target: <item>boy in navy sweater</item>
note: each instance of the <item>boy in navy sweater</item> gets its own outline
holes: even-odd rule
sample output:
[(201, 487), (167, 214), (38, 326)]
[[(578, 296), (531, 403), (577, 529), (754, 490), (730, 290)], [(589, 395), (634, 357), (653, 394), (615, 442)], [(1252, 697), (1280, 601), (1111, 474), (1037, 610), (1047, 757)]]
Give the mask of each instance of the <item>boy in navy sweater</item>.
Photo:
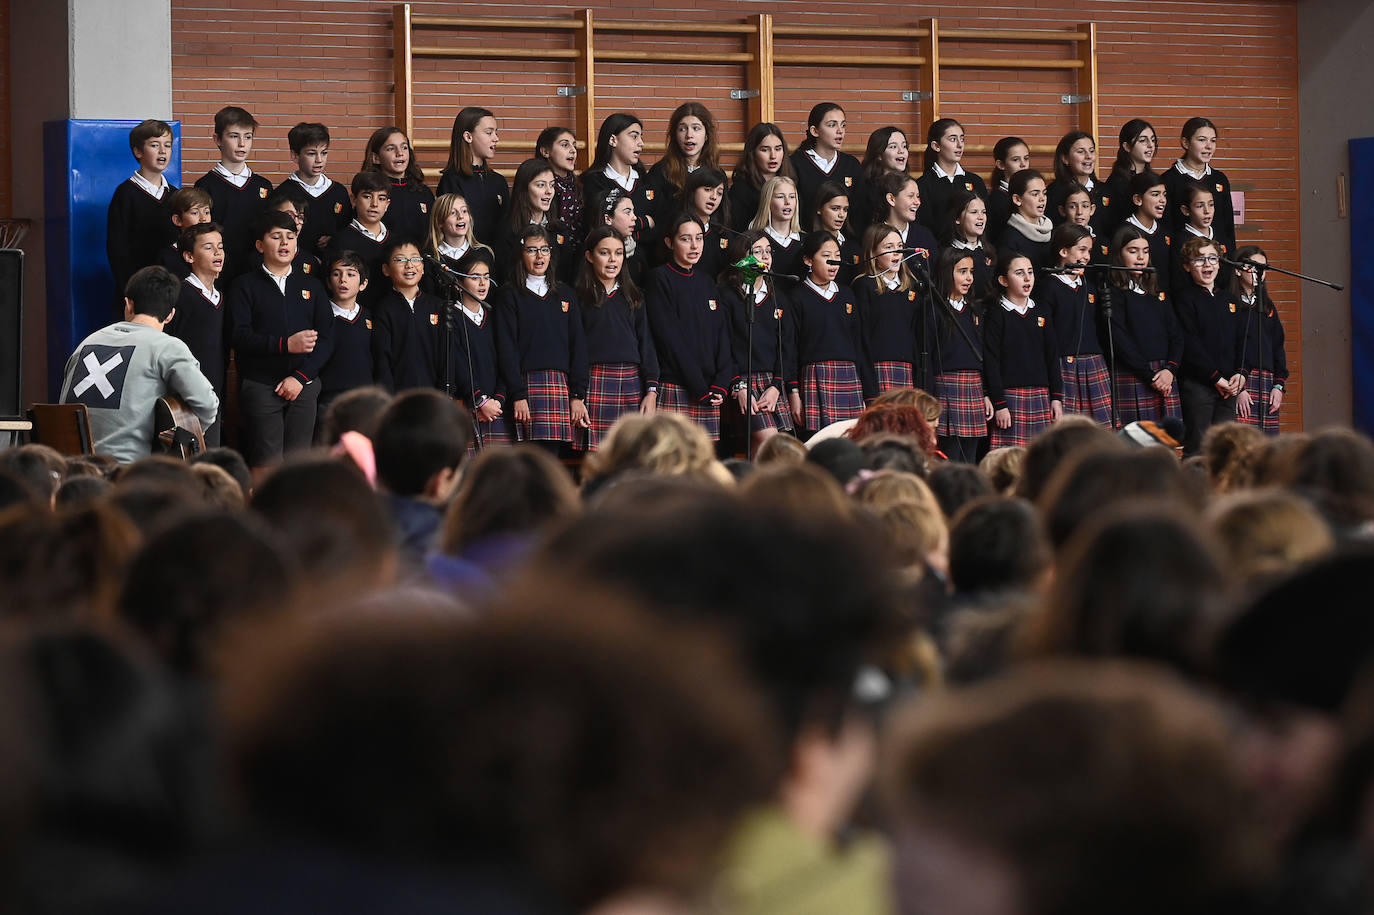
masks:
[(302, 252), (321, 258), (337, 231), (348, 225), (354, 214), (349, 189), (328, 178), (324, 173), (329, 153), (330, 133), (323, 123), (301, 122), (288, 132), (288, 140), (297, 168), (283, 184), (292, 183), (303, 189), (312, 198), (298, 246)]
[(420, 290), (424, 272), (423, 258), (415, 242), (397, 236), (384, 249), (381, 273), (391, 284), (374, 309), (375, 325), (372, 339), (375, 382), (393, 393), (412, 388), (435, 388), (440, 380), (440, 322), (444, 308), (443, 301)]
[(188, 273), (181, 284), (174, 314), (165, 328), (166, 332), (183, 340), (199, 363), (201, 371), (210, 382), (221, 404), (214, 423), (204, 430), (206, 447), (218, 447), (221, 442), (228, 348), (225, 336), (225, 312), (221, 291), (216, 287), (224, 262), (224, 248), (222, 232), (217, 224), (206, 222), (188, 227), (182, 232), (177, 245)]
[(351, 184), (354, 215), (350, 223), (336, 233), (330, 246), (333, 251), (353, 251), (362, 258), (372, 282), (361, 298), (362, 303), (375, 311), (377, 302), (388, 289), (382, 278), (383, 249), (391, 236), (383, 221), (390, 204), (389, 180), (379, 172), (365, 171), (355, 175)]
[(242, 383), (240, 401), (245, 423), (246, 458), (258, 476), (287, 452), (310, 447), (313, 439), (316, 405), (319, 394), (318, 373), (333, 353), (332, 316), (326, 293), (315, 278), (291, 267), (296, 255), (296, 228), (290, 217), (278, 211), (261, 215), (256, 245), (263, 258), (262, 265), (238, 277), (231, 288), (228, 307), (232, 342)]
[(345, 251), (332, 254), (328, 259), (324, 275), (330, 294), (334, 343), (333, 353), (320, 372), (321, 393), (317, 405), (316, 440), (319, 441), (324, 418), (334, 400), (346, 391), (373, 384), (372, 337), (374, 324), (371, 311), (359, 304), (359, 294), (368, 284), (367, 267), (355, 252)]
[(223, 227), (225, 235), (226, 257), (224, 279), (228, 282), (254, 265), (253, 248), (257, 239), (254, 235), (255, 220), (264, 208), (273, 185), (260, 175), (254, 174), (247, 164), (258, 123), (249, 112), (240, 107), (230, 106), (219, 110), (215, 115), (214, 136), (221, 158), (212, 170), (195, 182), (195, 186), (207, 192), (211, 196), (213, 220)]
[(116, 188), (107, 211), (107, 255), (114, 279), (117, 314), (122, 320), (125, 287), (134, 273), (143, 267), (156, 264), (160, 253), (174, 238), (167, 206), (169, 195), (176, 190), (167, 181), (163, 174), (170, 162), (173, 144), (172, 128), (161, 120), (145, 120), (130, 130), (129, 139), (131, 151), (138, 164), (136, 172)]
[(1184, 340), (1180, 393), (1185, 429), (1184, 456), (1199, 453), (1206, 430), (1212, 425), (1236, 420), (1236, 398), (1245, 387), (1246, 380), (1240, 366), (1239, 337), (1240, 318), (1236, 301), (1218, 281), (1220, 270), (1219, 244), (1211, 239), (1194, 237), (1187, 240), (1181, 247), (1181, 262), (1187, 278), (1179, 288), (1174, 303)]
[(211, 200), (206, 192), (194, 187), (184, 187), (173, 192), (167, 199), (174, 231), (172, 241), (159, 251), (158, 264), (182, 280), (188, 275), (189, 265), (179, 246), (180, 237), (187, 229), (200, 224), (211, 222)]

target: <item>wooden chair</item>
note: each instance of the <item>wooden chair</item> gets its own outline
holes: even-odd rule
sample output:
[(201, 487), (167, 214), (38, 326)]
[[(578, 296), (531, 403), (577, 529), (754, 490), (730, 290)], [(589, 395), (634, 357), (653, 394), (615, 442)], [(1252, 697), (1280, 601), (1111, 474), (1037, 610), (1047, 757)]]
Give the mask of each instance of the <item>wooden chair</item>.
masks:
[(26, 436), (32, 431), (32, 424), (29, 420), (17, 417), (2, 417), (0, 421), (0, 436), (8, 436), (8, 443), (0, 447), (15, 447)]
[(46, 445), (65, 455), (90, 455), (94, 453), (91, 429), (86, 404), (34, 404), (27, 412), (32, 428), (29, 439), (33, 442)]

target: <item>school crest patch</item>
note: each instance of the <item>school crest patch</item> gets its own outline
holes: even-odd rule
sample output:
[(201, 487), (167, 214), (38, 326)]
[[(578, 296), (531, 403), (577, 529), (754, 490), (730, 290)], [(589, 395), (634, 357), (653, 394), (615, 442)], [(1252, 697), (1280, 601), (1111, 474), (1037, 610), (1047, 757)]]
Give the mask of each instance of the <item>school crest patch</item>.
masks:
[(852, 176), (844, 176), (844, 185), (847, 187), (852, 187), (853, 181)]
[(718, 307), (717, 299), (709, 299), (708, 304), (709, 310), (716, 311)]
[(1158, 301), (1164, 302), (1166, 297), (1164, 292), (1158, 292)]
[(1045, 324), (1045, 317), (1037, 317), (1037, 326), (1044, 328)]
[(646, 200), (651, 201), (655, 200), (655, 193), (653, 189), (646, 189), (645, 194)]
[(303, 300), (309, 300), (311, 296), (309, 290), (302, 289), (301, 292), (301, 296)]
[(853, 308), (853, 304), (847, 302), (845, 306), (846, 314), (852, 314)]
[(367, 330), (371, 331), (373, 328), (372, 319), (364, 319), (364, 323)]
[(561, 234), (556, 235), (556, 243), (561, 246), (565, 243), (565, 236)]
[(1102, 199), (1102, 205), (1105, 207), (1110, 205), (1110, 198), (1105, 195)]
[(1223, 193), (1223, 186), (1219, 181), (1215, 185), (1215, 189), (1216, 193)]
[(1236, 304), (1233, 302), (1229, 304), (1229, 308), (1231, 313), (1235, 313), (1237, 309), (1236, 308)]
[(336, 215), (341, 214), (342, 210), (342, 203), (336, 202), (334, 206), (334, 212)]
[(432, 326), (437, 326), (439, 322), (439, 316), (436, 312), (429, 315), (429, 320)]
[(1092, 292), (1087, 295), (1087, 301), (1091, 304), (1095, 303), (1095, 296)]
[(1064, 358), (1068, 364), (1074, 364), (1076, 357), (1074, 356), (1068, 356)]
[(722, 250), (728, 249), (728, 240), (723, 237), (719, 241), (719, 245)]
[(1165, 235), (1165, 242), (1166, 246), (1171, 244), (1171, 238), (1169, 235)]
[(852, 258), (852, 264), (856, 266), (859, 264), (860, 258), (859, 254), (855, 254)]
[(908, 300), (914, 302), (915, 298), (915, 292), (916, 291), (912, 290), (908, 292)]
[(422, 201), (419, 206), (422, 213), (427, 213), (428, 209), (427, 204)]
[(308, 262), (302, 264), (302, 270), (306, 275), (310, 274), (312, 269), (312, 265)]
[(966, 180), (964, 183), (965, 190), (971, 191), (973, 190), (973, 186), (972, 182)]
[(504, 203), (502, 195), (498, 194), (496, 197), (496, 202), (497, 200), (498, 207)]
[(569, 311), (569, 301), (561, 301), (561, 310), (565, 313)]
[(1101, 252), (1104, 256), (1108, 254), (1109, 250), (1108, 245), (1104, 244), (1100, 246)]
[(265, 200), (268, 195), (268, 190), (265, 188), (259, 188), (259, 197)]
[(776, 308), (774, 311), (774, 320), (782, 320), (783, 311), (781, 308)]

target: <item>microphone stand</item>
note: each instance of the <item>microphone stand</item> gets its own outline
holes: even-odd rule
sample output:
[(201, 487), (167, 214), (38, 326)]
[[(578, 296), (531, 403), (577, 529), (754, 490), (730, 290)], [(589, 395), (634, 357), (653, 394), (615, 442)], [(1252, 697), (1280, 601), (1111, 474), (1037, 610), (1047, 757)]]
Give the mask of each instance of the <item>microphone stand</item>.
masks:
[[(1114, 331), (1112, 325), (1112, 315), (1115, 299), (1119, 292), (1109, 281), (1101, 283), (1102, 301), (1100, 312), (1106, 323), (1108, 342), (1108, 367), (1110, 396), (1110, 420), (1113, 431), (1120, 429), (1120, 420), (1118, 410), (1118, 392), (1117, 375), (1115, 368)], [(1098, 275), (1105, 279), (1112, 271), (1099, 269), (1110, 265), (1095, 265), (1084, 265), (1085, 272), (1088, 268), (1098, 269)]]
[[(444, 319), (442, 323), (442, 368), (444, 394), (453, 400), (453, 384), (450, 364), (451, 360), (452, 325), (455, 320), (463, 321), (463, 335), (468, 367), (470, 397), (475, 390), (475, 376), (472, 364), (469, 331), (466, 317), (459, 314), (461, 298), (464, 293), (470, 295), (457, 279), (461, 275), (449, 269), (436, 259), (426, 256), (427, 263), (436, 268), (435, 275), (444, 291), (445, 305)], [(476, 404), (472, 405), (476, 450), (483, 451), (484, 443), (481, 422), (476, 415)], [(481, 304), (474, 296), (474, 300)]]

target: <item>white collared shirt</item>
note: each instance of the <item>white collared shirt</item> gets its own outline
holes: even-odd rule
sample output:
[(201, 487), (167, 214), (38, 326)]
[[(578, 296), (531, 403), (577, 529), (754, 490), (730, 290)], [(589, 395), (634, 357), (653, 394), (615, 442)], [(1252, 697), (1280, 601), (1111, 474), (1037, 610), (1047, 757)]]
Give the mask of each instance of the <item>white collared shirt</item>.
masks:
[(1247, 295), (1243, 293), (1240, 297), (1242, 303), (1247, 306), (1254, 306), (1257, 297), (1252, 293)]
[(628, 176), (623, 176), (616, 172), (611, 164), (608, 163), (603, 172), (625, 191), (629, 192), (633, 190), (637, 181), (637, 174), (633, 168), (631, 168)]
[(1126, 221), (1148, 235), (1152, 235), (1159, 229), (1159, 222), (1155, 221), (1154, 227), (1147, 228), (1141, 223), (1136, 215), (1130, 215)]
[(1209, 226), (1205, 234), (1197, 229), (1189, 223), (1185, 223), (1184, 228), (1185, 230), (1198, 237), (1214, 240), (1215, 236), (1214, 231), (1214, 226)]
[(784, 236), (773, 229), (771, 225), (764, 228), (764, 231), (768, 236), (779, 244), (785, 247), (789, 246), (800, 239), (800, 234), (794, 232)]
[(822, 172), (829, 174), (838, 162), (838, 157), (839, 153), (837, 150), (832, 158), (828, 159), (822, 158), (814, 148), (806, 149), (806, 154), (816, 165)]
[(998, 189), (1004, 192), (1009, 192), (1009, 182), (1005, 180), (999, 180)]
[(549, 287), (548, 276), (535, 276), (531, 275), (526, 278), (526, 288), (538, 295), (543, 296), (547, 294)]
[(136, 171), (133, 175), (131, 180), (143, 190), (155, 198), (160, 200), (168, 190), (170, 186), (164, 175), (159, 175), (160, 185), (156, 186), (143, 177), (142, 174)]
[(285, 294), (287, 283), (293, 269), (289, 264), (286, 273), (281, 276), (274, 274), (264, 262), (262, 269), (273, 280), (283, 295)]
[(965, 175), (965, 171), (959, 163), (956, 163), (954, 173), (949, 173), (945, 172), (937, 161), (931, 166), (937, 177), (948, 180), (952, 182), (954, 178)]
[(1094, 189), (1096, 183), (1094, 179), (1090, 177), (1083, 177), (1074, 179), (1085, 189), (1090, 192)]
[(332, 300), (330, 301), (332, 314), (351, 322), (355, 320), (360, 311), (361, 305), (355, 300), (352, 310), (345, 310)]
[(289, 177), (296, 182), (302, 187), (313, 197), (319, 197), (328, 190), (333, 183), (327, 176), (321, 174), (315, 185), (307, 184), (298, 174), (293, 172)]
[(1205, 164), (1202, 171), (1196, 174), (1189, 170), (1185, 164), (1183, 159), (1178, 159), (1175, 164), (1175, 169), (1181, 173), (1190, 177), (1196, 180), (1200, 180), (1210, 175), (1212, 171), (1209, 164)]
[(1026, 315), (1029, 310), (1034, 307), (1034, 301), (1029, 298), (1024, 306), (1019, 306), (1011, 302), (1006, 296), (1001, 297), (1001, 304), (1004, 309), (1022, 316)]
[(212, 286), (207, 288), (195, 274), (191, 273), (186, 278), (189, 283), (199, 289), (204, 296), (210, 301), (212, 305), (218, 306), (221, 299), (221, 295), (220, 291)]
[(746, 283), (742, 285), (742, 291), (746, 297), (752, 297), (756, 305), (764, 301), (768, 295), (768, 289), (767, 285), (755, 286), (751, 283)]
[(457, 247), (450, 245), (445, 242), (440, 242), (438, 248), (440, 255), (455, 260), (459, 259), (470, 250), (471, 244), (469, 240), (464, 240), (463, 244)]
[(900, 276), (896, 270), (894, 270), (891, 275), (883, 279), (883, 281), (889, 291), (896, 291), (901, 284)]
[(351, 221), (350, 226), (358, 231), (366, 237), (376, 242), (380, 242), (385, 241), (388, 236), (388, 231), (384, 223), (381, 226), (381, 230), (379, 234), (374, 234), (364, 227), (359, 220), (355, 218)]
[(402, 297), (413, 315), (415, 312), (415, 304), (418, 299), (419, 293), (417, 290), (415, 297), (407, 297), (401, 292)]
[(839, 245), (843, 246), (845, 242), (845, 237), (842, 232), (836, 232), (835, 235), (837, 241)]
[(825, 289), (818, 286), (808, 276), (804, 282), (817, 293), (828, 299), (833, 298), (838, 291), (838, 284), (832, 280)]
[(952, 243), (952, 247), (963, 250), (976, 251), (980, 246), (978, 242), (969, 241), (961, 239), (954, 239)]
[(1144, 289), (1136, 281), (1132, 280), (1128, 283), (1128, 289), (1129, 291), (1137, 294), (1144, 295), (1145, 293)]
[(1071, 289), (1078, 289), (1082, 284), (1082, 277), (1069, 274), (1054, 274), (1055, 278), (1062, 282)]
[(475, 326), (481, 327), (485, 319), (485, 310), (479, 306), (475, 312), (469, 310), (466, 304), (462, 304), (460, 309), (465, 317)]
[(237, 188), (243, 188), (252, 176), (252, 170), (245, 165), (242, 171), (237, 174), (232, 173), (224, 166), (222, 162), (216, 163), (212, 171), (222, 177)]
[(959, 299), (949, 298), (947, 301), (956, 312), (962, 313), (966, 303), (966, 299)]

